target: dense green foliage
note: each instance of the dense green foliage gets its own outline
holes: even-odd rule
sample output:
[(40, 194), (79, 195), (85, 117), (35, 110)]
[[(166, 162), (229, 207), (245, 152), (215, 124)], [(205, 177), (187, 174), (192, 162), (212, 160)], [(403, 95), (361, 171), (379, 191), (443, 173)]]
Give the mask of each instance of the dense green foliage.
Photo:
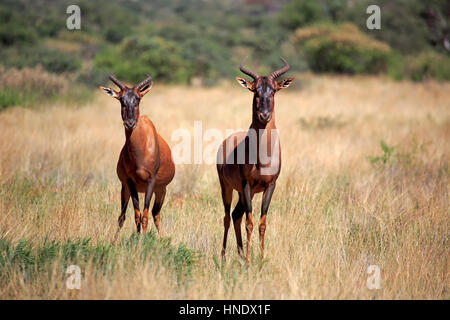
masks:
[[(388, 73), (396, 78), (406, 77), (416, 80), (432, 77), (442, 80), (450, 79), (448, 70), (449, 52), (443, 47), (443, 39), (448, 32), (450, 3), (443, 0), (423, 1), (417, 0), (375, 1), (325, 0), (321, 1), (299, 0), (228, 0), (224, 1), (204, 0), (172, 0), (136, 1), (116, 0), (78, 1), (81, 11), (81, 30), (66, 30), (66, 9), (73, 1), (27, 0), (4, 0), (0, 5), (0, 59), (3, 66), (20, 68), (40, 65), (49, 72), (71, 74), (81, 82), (93, 86), (105, 82), (109, 73), (113, 72), (124, 81), (133, 82), (141, 80), (145, 73), (150, 73), (158, 82), (187, 83), (198, 77), (205, 84), (213, 84), (222, 78), (230, 78), (237, 73), (237, 67), (244, 56), (251, 56), (248, 63), (260, 73), (266, 73), (280, 65), (279, 56), (285, 57), (296, 71), (310, 70), (324, 72), (351, 73)], [(368, 30), (365, 25), (367, 17), (366, 9), (369, 4), (379, 4), (382, 14), (382, 30)], [(298, 36), (315, 30), (326, 30), (320, 34), (305, 38), (305, 42), (299, 41)]]
[(310, 67), (315, 71), (320, 72), (332, 72), (353, 74), (366, 72), (371, 73), (387, 72), (387, 67), (391, 51), (390, 47), (381, 42), (372, 39), (360, 31), (358, 28), (351, 24), (345, 24), (343, 25), (322, 25), (299, 29), (296, 33), (296, 41), (301, 44), (306, 52)]
[(175, 42), (167, 41), (160, 37), (133, 37), (127, 38), (118, 45), (109, 48), (96, 56), (94, 62), (97, 67), (115, 71), (117, 77), (126, 79), (132, 82), (137, 82), (141, 81), (143, 77), (142, 70), (147, 70), (153, 77), (165, 82), (186, 82), (189, 78), (189, 67), (188, 62), (183, 59), (180, 48)]
[(28, 47), (26, 46), (19, 49), (15, 48), (9, 48), (0, 53), (3, 62), (8, 66), (13, 66), (18, 68), (29, 67), (40, 65), (46, 70), (54, 73), (73, 72), (80, 69), (81, 65), (81, 59), (77, 56), (58, 50), (44, 46)]

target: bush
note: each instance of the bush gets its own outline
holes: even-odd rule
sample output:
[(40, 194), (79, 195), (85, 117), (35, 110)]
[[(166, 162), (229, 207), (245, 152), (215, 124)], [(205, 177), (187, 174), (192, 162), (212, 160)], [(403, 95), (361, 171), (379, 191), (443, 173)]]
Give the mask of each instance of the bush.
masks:
[(388, 60), (387, 71), (388, 75), (392, 78), (396, 80), (401, 80), (404, 76), (404, 59), (402, 55), (397, 51), (393, 50), (391, 54), (389, 55)]
[(51, 74), (45, 71), (40, 67), (33, 68), (25, 68), (20, 70), (15, 68), (6, 70), (0, 67), (0, 110), (8, 107), (18, 105), (53, 100), (57, 94), (62, 94), (66, 93), (68, 86), (67, 80), (63, 77)]
[(7, 89), (5, 90), (1, 90), (0, 93), (0, 111), (10, 106), (20, 105), (23, 101), (23, 99), (20, 94), (21, 93), (17, 90), (11, 89)]
[(440, 80), (450, 80), (450, 57), (431, 51), (427, 51), (429, 52), (424, 52), (417, 55), (407, 56), (405, 59), (405, 68), (404, 72), (407, 77), (415, 81), (420, 81), (431, 77)]
[(68, 102), (83, 102), (91, 97), (91, 93), (85, 87), (78, 85), (69, 85), (69, 82), (65, 76), (53, 74), (46, 71), (39, 66), (32, 68), (14, 69), (16, 68), (6, 69), (0, 66), (0, 110), (9, 107), (19, 105), (39, 105), (43, 103), (56, 100), (56, 99)]
[(11, 11), (6, 7), (0, 6), (0, 44), (3, 46), (9, 46), (34, 43), (36, 40), (37, 36), (33, 28), (27, 25), (20, 14), (17, 12)]
[[(417, 0), (398, 0), (394, 1), (386, 0), (360, 0), (352, 2), (350, 6), (348, 1), (339, 1), (345, 7), (340, 11), (339, 22), (349, 22), (355, 24), (366, 34), (388, 44), (393, 48), (403, 53), (411, 52), (415, 52), (426, 49), (429, 45), (428, 41), (432, 33), (427, 25), (423, 15), (427, 7), (434, 7), (440, 0), (427, 1)], [(375, 29), (371, 30), (366, 27), (366, 19), (370, 15), (366, 14), (366, 10), (369, 5), (378, 5), (381, 10), (381, 29)], [(446, 9), (442, 9), (437, 10), (444, 13)]]
[(11, 48), (0, 53), (3, 63), (8, 66), (18, 68), (42, 66), (47, 71), (56, 73), (73, 72), (79, 70), (81, 67), (81, 59), (78, 57), (69, 53), (63, 52), (59, 50), (48, 48), (44, 46), (33, 47), (35, 46), (27, 47), (19, 47)]
[(127, 81), (135, 83), (143, 80), (145, 73), (149, 73), (156, 80), (166, 82), (187, 82), (190, 76), (190, 72), (188, 67), (188, 62), (183, 59), (181, 55), (181, 48), (174, 42), (168, 41), (158, 37), (144, 38), (146, 37), (131, 37), (123, 40), (119, 46), (109, 48), (97, 55), (94, 61), (94, 66), (99, 69), (108, 70), (115, 73), (118, 78)]
[(293, 0), (284, 6), (279, 15), (280, 24), (288, 29), (293, 30), (311, 23), (324, 19), (324, 14), (322, 10), (321, 4), (319, 1), (301, 0)]
[(304, 48), (311, 70), (319, 72), (333, 72), (353, 74), (360, 73), (377, 73), (384, 72), (388, 70), (389, 59), (392, 51), (388, 44), (372, 39), (359, 30), (356, 26), (349, 24), (334, 25), (330, 24), (322, 24), (299, 29), (295, 33), (294, 40)]

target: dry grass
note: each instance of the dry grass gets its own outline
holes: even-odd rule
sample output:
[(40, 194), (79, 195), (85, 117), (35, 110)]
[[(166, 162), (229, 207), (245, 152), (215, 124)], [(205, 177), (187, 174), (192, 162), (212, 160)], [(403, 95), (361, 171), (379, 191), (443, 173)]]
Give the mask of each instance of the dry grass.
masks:
[(22, 69), (17, 69), (13, 68), (9, 69), (4, 69), (4, 67), (0, 66), (0, 90), (13, 89), (23, 91), (34, 92), (38, 91), (41, 95), (66, 94), (69, 88), (69, 82), (67, 81), (66, 77), (49, 73), (40, 66), (33, 68), (26, 67)]
[[(72, 298), (239, 299), (449, 299), (449, 187), (450, 84), (395, 82), (382, 78), (354, 78), (304, 77), (301, 91), (290, 89), (277, 94), (276, 119), (280, 131), (283, 154), (282, 172), (269, 210), (266, 237), (266, 260), (259, 261), (257, 231), (253, 237), (253, 258), (249, 268), (237, 258), (234, 233), (230, 232), (228, 258), (224, 267), (216, 264), (221, 248), (223, 211), (215, 165), (179, 165), (162, 212), (163, 233), (175, 245), (182, 243), (201, 254), (190, 275), (180, 279), (166, 266), (154, 263), (159, 257), (126, 260), (138, 253), (134, 251), (118, 257), (116, 273), (98, 273), (94, 264), (85, 264), (81, 290), (67, 290), (57, 262), (30, 278), (17, 266), (8, 272), (8, 281), (0, 279), (0, 298)], [(0, 140), (0, 237), (15, 244), (24, 238), (37, 246), (48, 236), (50, 240), (90, 238), (93, 243), (110, 243), (119, 213), (119, 182), (115, 173), (115, 164), (124, 141), (118, 102), (102, 95), (97, 102), (79, 109), (51, 107), (40, 110), (13, 108), (0, 113), (2, 132)], [(194, 120), (203, 120), (203, 128), (234, 129), (249, 127), (251, 113), (251, 94), (237, 85), (208, 89), (156, 86), (142, 102), (141, 113), (148, 114), (169, 144), (172, 131), (182, 126), (192, 132)], [(373, 263), (381, 268), (381, 290), (368, 290), (366, 268)], [(386, 161), (371, 162), (369, 156), (382, 156), (381, 140), (396, 148)], [(130, 207), (121, 236), (128, 238), (135, 228)], [(259, 195), (253, 208), (261, 207)]]

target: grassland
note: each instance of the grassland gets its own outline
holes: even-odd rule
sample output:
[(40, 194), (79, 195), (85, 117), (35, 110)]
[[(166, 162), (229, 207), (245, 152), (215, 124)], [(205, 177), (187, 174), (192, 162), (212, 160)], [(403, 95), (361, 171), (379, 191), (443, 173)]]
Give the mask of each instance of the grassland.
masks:
[[(223, 210), (215, 165), (178, 165), (174, 181), (170, 184), (162, 214), (163, 240), (157, 239), (151, 233), (144, 238), (133, 235), (135, 228), (130, 207), (118, 245), (111, 245), (120, 209), (120, 184), (115, 173), (116, 160), (124, 141), (118, 102), (104, 95), (81, 107), (50, 105), (35, 109), (16, 107), (1, 111), (2, 132), (0, 141), (0, 298), (93, 299), (398, 299), (449, 299), (449, 193), (450, 83), (429, 83), (393, 82), (387, 78), (302, 76), (296, 87), (278, 93), (276, 99), (276, 119), (282, 142), (282, 170), (269, 211), (266, 238), (266, 257), (262, 262), (258, 256), (258, 236), (254, 231), (252, 260), (249, 267), (237, 257), (234, 234), (230, 232), (226, 264), (220, 264)], [(236, 129), (249, 127), (251, 116), (251, 94), (236, 84), (210, 88), (156, 86), (141, 102), (141, 113), (149, 115), (164, 138), (173, 146), (170, 136), (175, 129), (184, 128), (192, 132), (194, 120), (202, 120), (203, 128)], [(78, 264), (82, 269), (83, 277), (80, 290), (67, 290), (64, 269), (67, 264)], [(378, 265), (381, 270), (381, 290), (369, 290), (366, 285), (368, 265)], [(254, 201), (254, 208), (260, 208), (259, 195)]]

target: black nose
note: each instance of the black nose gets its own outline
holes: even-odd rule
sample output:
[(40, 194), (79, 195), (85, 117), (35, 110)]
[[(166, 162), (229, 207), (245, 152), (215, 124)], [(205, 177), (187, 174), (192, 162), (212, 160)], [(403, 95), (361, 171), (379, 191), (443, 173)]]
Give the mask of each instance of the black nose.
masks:
[(136, 123), (136, 122), (131, 120), (127, 120), (123, 122), (123, 123), (125, 127), (125, 128), (129, 129), (133, 129), (135, 127)]
[(270, 117), (271, 117), (271, 113), (269, 112), (262, 112), (258, 114), (259, 117), (261, 121), (265, 122), (269, 121)]

